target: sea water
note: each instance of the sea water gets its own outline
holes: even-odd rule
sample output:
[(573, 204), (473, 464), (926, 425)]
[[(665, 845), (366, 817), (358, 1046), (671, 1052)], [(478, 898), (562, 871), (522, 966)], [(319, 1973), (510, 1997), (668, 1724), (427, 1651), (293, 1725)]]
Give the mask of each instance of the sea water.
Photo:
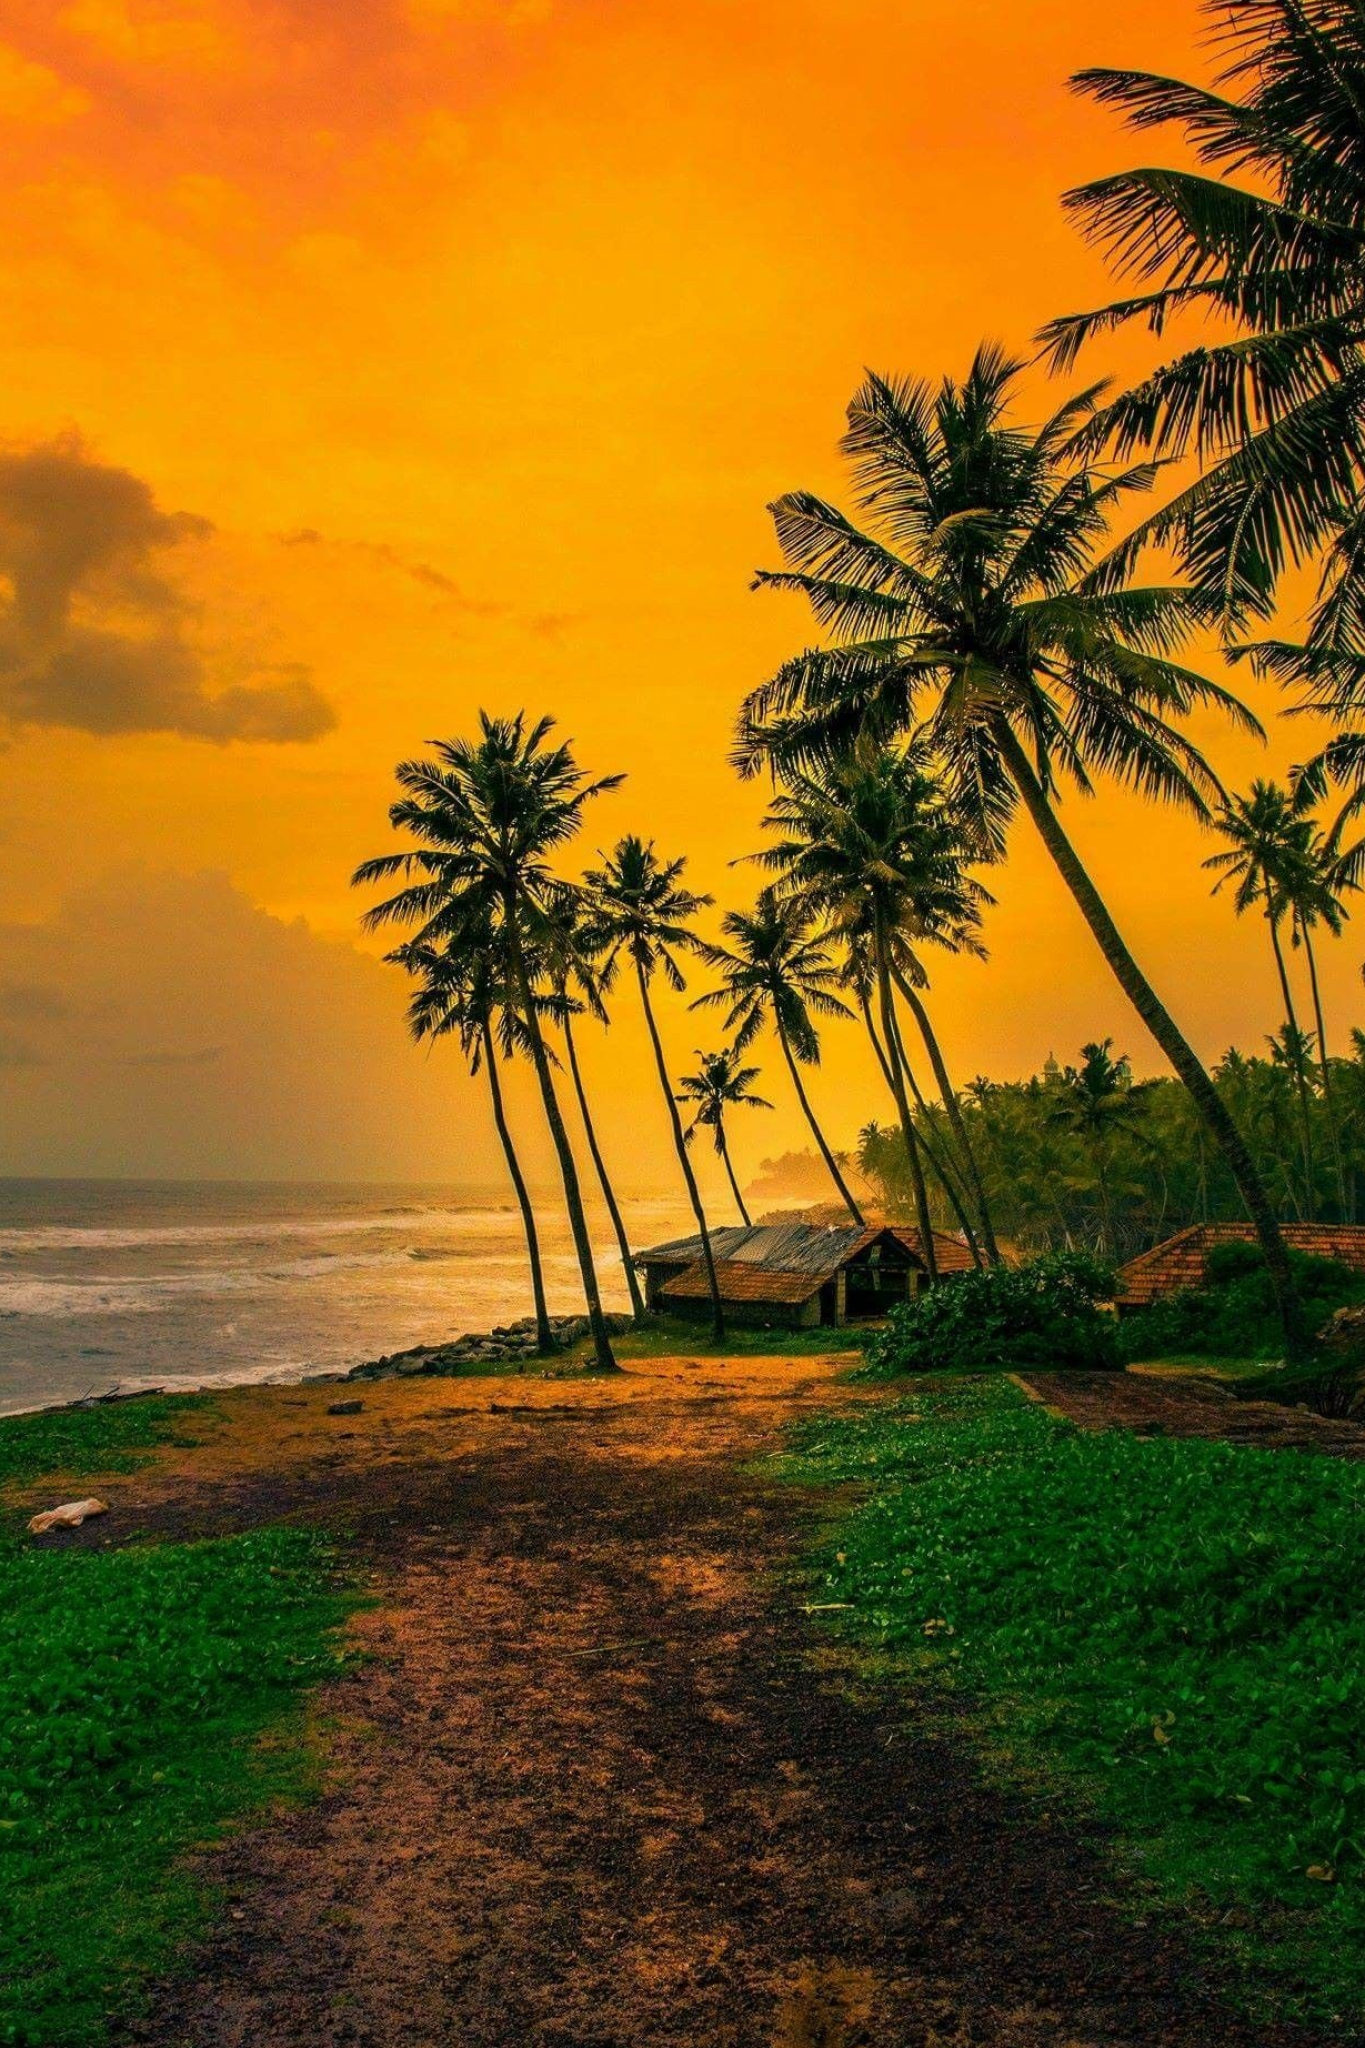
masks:
[[(532, 1302), (521, 1214), (500, 1191), (459, 1186), (0, 1179), (0, 1414), (121, 1390), (292, 1380), (342, 1369), (421, 1342), (437, 1342), (530, 1313)], [(550, 1311), (582, 1312), (582, 1290), (561, 1196), (545, 1190), (536, 1202)], [(661, 1198), (623, 1202), (628, 1236), (637, 1247), (677, 1235), (690, 1226), (681, 1202)], [(606, 1306), (629, 1306), (619, 1254), (604, 1211), (589, 1217)]]

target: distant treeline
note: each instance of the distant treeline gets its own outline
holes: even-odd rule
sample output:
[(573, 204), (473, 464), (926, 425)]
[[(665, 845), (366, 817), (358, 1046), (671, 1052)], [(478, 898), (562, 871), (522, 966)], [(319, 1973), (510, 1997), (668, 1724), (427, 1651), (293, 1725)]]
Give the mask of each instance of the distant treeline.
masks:
[[(1175, 1079), (1133, 1080), (1130, 1061), (1107, 1042), (1085, 1046), (1075, 1065), (1049, 1060), (1041, 1072), (1019, 1082), (976, 1080), (961, 1090), (962, 1109), (999, 1237), (1025, 1253), (1082, 1247), (1119, 1263), (1194, 1221), (1240, 1220), (1246, 1215), (1230, 1173), (1186, 1090)], [(1266, 1058), (1229, 1051), (1214, 1071), (1217, 1089), (1235, 1117), (1273, 1194), (1282, 1221), (1354, 1221), (1365, 1212), (1365, 1032), (1351, 1032), (1352, 1056), (1330, 1060), (1327, 1097), (1314, 1069), (1277, 1041)], [(891, 1214), (910, 1215), (915, 1201), (898, 1130), (873, 1121), (861, 1132), (856, 1160)], [(933, 1102), (915, 1112), (916, 1129), (944, 1157), (952, 1157), (952, 1135), (942, 1106)], [(930, 1188), (935, 1223), (951, 1230), (955, 1222), (940, 1184)]]

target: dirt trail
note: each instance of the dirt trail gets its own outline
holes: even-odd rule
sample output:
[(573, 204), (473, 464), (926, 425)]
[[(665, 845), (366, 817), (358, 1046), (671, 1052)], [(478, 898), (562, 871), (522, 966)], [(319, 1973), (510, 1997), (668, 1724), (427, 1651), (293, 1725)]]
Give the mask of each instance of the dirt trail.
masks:
[(347, 1528), (374, 1563), (379, 1600), (356, 1629), (371, 1658), (331, 1690), (331, 1786), (316, 1808), (241, 1836), (206, 1859), (228, 1903), (193, 1977), (163, 1988), (152, 2015), (123, 2038), (167, 2048), (1095, 2048), (1307, 2048), (1319, 2036), (1239, 2021), (1202, 1979), (1179, 1935), (1128, 1924), (1110, 1907), (1098, 1845), (1042, 1811), (981, 1784), (965, 1747), (917, 1730), (912, 1701), (866, 1679), (819, 1639), (781, 1570), (798, 1555), (823, 1504), (746, 1468), (796, 1408), (856, 1397), (832, 1383), (836, 1362), (654, 1363), (618, 1383), (387, 1383), (365, 1389), (362, 1417), (327, 1419), (324, 1389), (228, 1401), (210, 1442), (126, 1483), (114, 1511), (123, 1525), (210, 1530), (285, 1516)]
[(1349, 1459), (1365, 1458), (1365, 1428), (1357, 1421), (1324, 1418), (1310, 1411), (1273, 1402), (1240, 1400), (1214, 1378), (1199, 1374), (1137, 1369), (1128, 1372), (1029, 1374), (1020, 1384), (1053, 1411), (1088, 1429), (1124, 1426), (1140, 1434), (1213, 1439), (1271, 1449), (1298, 1449)]

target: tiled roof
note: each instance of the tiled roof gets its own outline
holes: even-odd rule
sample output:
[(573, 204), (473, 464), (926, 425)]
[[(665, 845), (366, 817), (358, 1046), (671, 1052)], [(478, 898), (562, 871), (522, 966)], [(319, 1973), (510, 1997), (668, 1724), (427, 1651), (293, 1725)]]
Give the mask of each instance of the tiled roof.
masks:
[[(1121, 1267), (1119, 1303), (1125, 1307), (1138, 1307), (1176, 1291), (1203, 1285), (1207, 1253), (1217, 1245), (1232, 1241), (1253, 1241), (1256, 1233), (1250, 1223), (1194, 1224)], [(1358, 1271), (1365, 1271), (1365, 1225), (1282, 1224), (1284, 1242), (1294, 1250), (1339, 1260)]]
[[(818, 1292), (823, 1283), (821, 1277), (804, 1273), (773, 1271), (758, 1266), (732, 1261), (718, 1261), (716, 1265), (717, 1282), (722, 1298), (730, 1302), (755, 1302), (800, 1307)], [(699, 1261), (669, 1280), (660, 1293), (663, 1301), (706, 1299), (709, 1294), (709, 1282), (704, 1263)]]

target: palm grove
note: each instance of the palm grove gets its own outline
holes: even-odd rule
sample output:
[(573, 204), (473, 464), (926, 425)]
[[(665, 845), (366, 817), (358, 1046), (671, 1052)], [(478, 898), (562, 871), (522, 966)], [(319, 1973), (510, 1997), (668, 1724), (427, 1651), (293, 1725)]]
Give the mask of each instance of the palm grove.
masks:
[[(1116, 1255), (1199, 1213), (1249, 1216), (1259, 1238), (1292, 1357), (1308, 1340), (1278, 1222), (1301, 1215), (1354, 1216), (1365, 1141), (1365, 1040), (1333, 1049), (1318, 984), (1318, 949), (1341, 938), (1363, 859), (1351, 827), (1365, 796), (1365, 16), (1356, 0), (1224, 0), (1211, 8), (1222, 62), (1216, 90), (1135, 72), (1085, 71), (1073, 83), (1139, 130), (1176, 129), (1199, 168), (1140, 168), (1081, 187), (1065, 203), (1110, 262), (1120, 297), (1046, 326), (1041, 347), (1055, 374), (1069, 374), (1095, 336), (1133, 323), (1189, 340), (1135, 388), (1074, 390), (1039, 427), (1019, 418), (1019, 364), (986, 343), (959, 380), (869, 375), (848, 407), (848, 509), (798, 490), (771, 507), (781, 561), (756, 582), (806, 598), (820, 637), (751, 691), (739, 709), (733, 761), (740, 775), (773, 779), (756, 901), (725, 912), (714, 941), (698, 925), (711, 900), (688, 887), (685, 860), (631, 835), (575, 880), (563, 860), (595, 798), (622, 778), (591, 778), (545, 719), (481, 717), (479, 730), (398, 767), (397, 849), (361, 866), (356, 881), (400, 883), (366, 917), (407, 933), (392, 954), (414, 977), (410, 1022), (418, 1036), (453, 1035), (486, 1083), (524, 1224), (542, 1344), (550, 1344), (535, 1219), (502, 1101), (502, 1064), (531, 1063), (556, 1154), (599, 1366), (614, 1365), (564, 1103), (571, 1092), (638, 1309), (626, 1238), (577, 1059), (574, 1029), (629, 1001), (643, 1016), (722, 1336), (723, 1309), (691, 1145), (705, 1131), (729, 1167), (727, 1120), (763, 1104), (747, 1054), (766, 1034), (849, 1221), (863, 1222), (857, 1178), (830, 1142), (810, 1087), (824, 1028), (866, 1033), (887, 1105), (859, 1140), (863, 1173), (918, 1222), (932, 1263), (932, 1222), (958, 1230), (979, 1263), (997, 1261), (1002, 1235), (1028, 1249), (1079, 1239)], [(957, 1087), (929, 1011), (937, 955), (984, 951), (992, 873), (1020, 830), (1035, 832), (1174, 1079), (1138, 1084), (1108, 1042), (1024, 1084)], [(1284, 1012), (1266, 1050), (1207, 1069), (1127, 943), (1063, 824), (1064, 799), (1111, 780), (1192, 814), (1217, 834), (1208, 882), (1266, 932)], [(1289, 779), (1230, 792), (1183, 726), (1196, 709), (1260, 731), (1241, 699), (1191, 661), (1191, 639), (1214, 634), (1227, 658), (1275, 687), (1277, 711), (1325, 718), (1331, 736)], [(698, 1004), (726, 1033), (684, 1077), (662, 1041), (655, 995), (707, 974)], [(1318, 588), (1302, 637), (1276, 636), (1284, 575), (1312, 564)]]

